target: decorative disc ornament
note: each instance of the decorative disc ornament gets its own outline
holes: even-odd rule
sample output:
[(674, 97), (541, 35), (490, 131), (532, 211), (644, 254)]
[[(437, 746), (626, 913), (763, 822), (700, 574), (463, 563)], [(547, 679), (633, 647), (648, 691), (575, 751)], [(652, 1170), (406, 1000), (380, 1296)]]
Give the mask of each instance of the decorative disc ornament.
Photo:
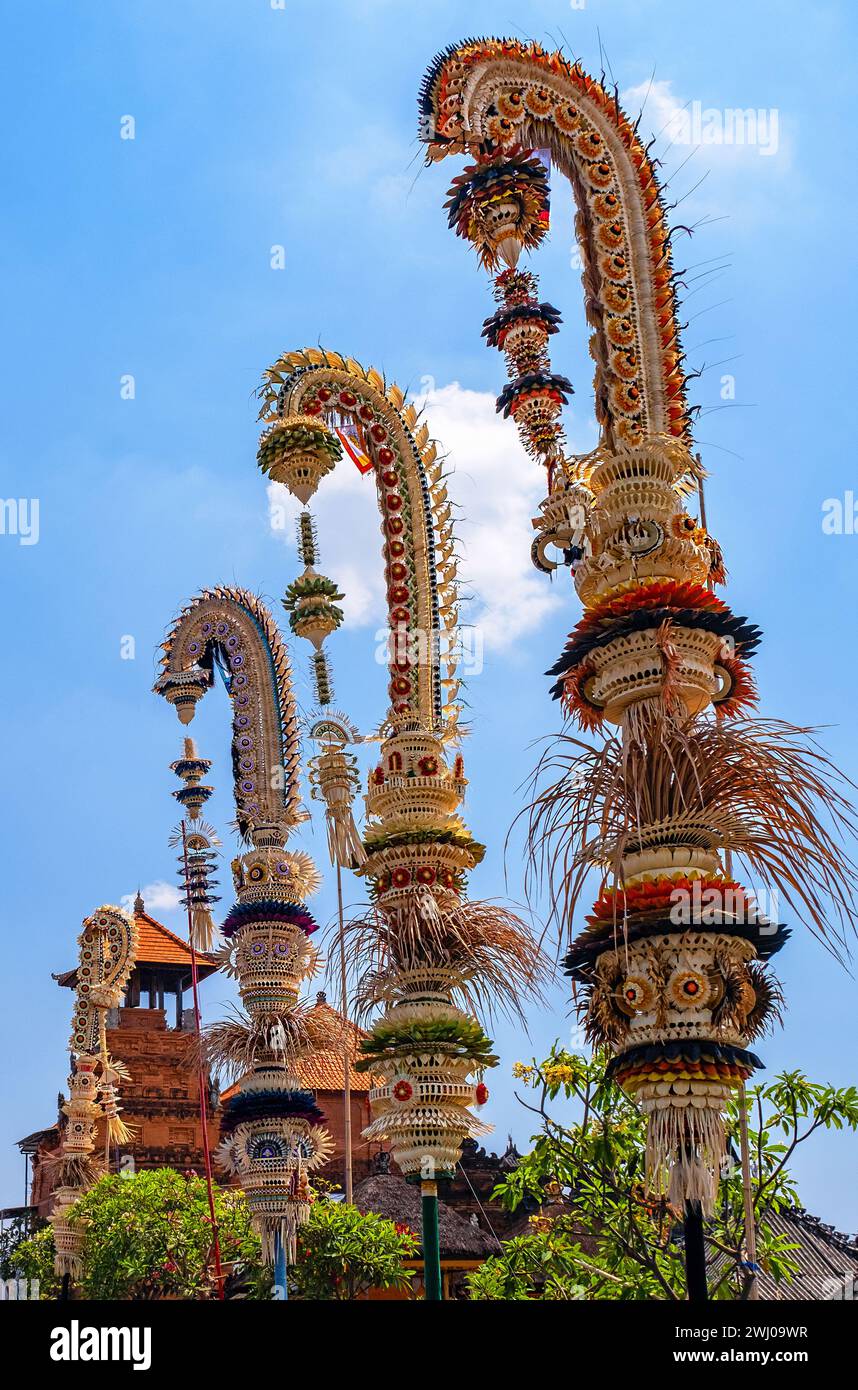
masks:
[[(311, 1093), (279, 1081), (277, 1089), (259, 1089), (251, 1084), (226, 1105), (222, 1125), (224, 1137), (216, 1155), (219, 1165), (227, 1172), (238, 1175), (247, 1198), (253, 1225), (262, 1239), (264, 1261), (274, 1263), (276, 1237), (286, 1246), (289, 1260), (294, 1260), (296, 1231), (307, 1221), (314, 1198), (308, 1179), (308, 1174), (326, 1163), (335, 1148)], [(269, 1070), (261, 1080), (268, 1082), (272, 1074)]]

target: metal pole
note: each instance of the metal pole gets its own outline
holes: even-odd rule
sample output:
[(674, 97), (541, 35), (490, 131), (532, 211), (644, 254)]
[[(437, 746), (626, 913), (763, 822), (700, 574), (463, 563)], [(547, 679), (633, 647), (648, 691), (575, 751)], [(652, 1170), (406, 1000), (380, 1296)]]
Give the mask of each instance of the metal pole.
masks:
[(699, 1202), (685, 1202), (684, 1229), (685, 1261), (687, 1286), (687, 1298), (689, 1302), (708, 1302), (705, 1249), (702, 1210)]
[(205, 1091), (205, 1078), (202, 1056), (199, 1046), (201, 1031), (201, 1019), (199, 1003), (197, 963), (190, 901), (191, 893), (185, 819), (181, 823), (184, 869), (186, 891), (193, 1002), (198, 1052), (198, 1084), (203, 1147), (208, 1203), (213, 1236), (213, 1249), (218, 1300), (224, 1300), (224, 1278), (221, 1265), (219, 1235), (214, 1203), (211, 1159), (208, 1132), (208, 1118)]
[(274, 1281), (275, 1289), (282, 1290), (282, 1301), (288, 1300), (288, 1284), (286, 1244), (283, 1240), (279, 1232), (275, 1236)]
[(341, 865), (337, 860), (336, 869), (339, 923), (340, 964), (341, 972), (341, 1008), (344, 1021), (343, 1042), (344, 1118), (344, 1132), (346, 1165), (345, 1174), (345, 1199), (350, 1205), (353, 1201), (353, 1167), (352, 1144), (351, 1090), (350, 1077), (351, 1067), (346, 963)]
[(425, 1301), (443, 1301), (443, 1296), (440, 1257), (437, 1184), (434, 1180), (421, 1180), (422, 1211), (422, 1234)]
[(750, 1300), (758, 1300), (758, 1291), (756, 1249), (756, 1231), (753, 1193), (751, 1184), (750, 1149), (745, 1086), (742, 1082), (739, 1093), (740, 1113), (740, 1138), (745, 1224), (745, 1244), (750, 1280), (747, 1297)]

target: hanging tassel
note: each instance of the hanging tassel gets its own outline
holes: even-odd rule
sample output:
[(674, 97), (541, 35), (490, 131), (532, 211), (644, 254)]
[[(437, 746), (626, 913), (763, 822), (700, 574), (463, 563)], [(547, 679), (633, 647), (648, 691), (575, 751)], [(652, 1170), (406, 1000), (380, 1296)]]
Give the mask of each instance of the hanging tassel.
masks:
[(699, 1107), (674, 1102), (658, 1109), (651, 1103), (643, 1104), (647, 1115), (646, 1171), (648, 1187), (657, 1195), (666, 1196), (671, 1205), (681, 1209), (685, 1201), (700, 1202), (704, 1216), (712, 1216), (720, 1171), (726, 1152), (726, 1133), (721, 1106), (724, 1100), (718, 1097), (711, 1106)]
[(194, 949), (199, 952), (206, 953), (210, 952), (215, 938), (215, 928), (211, 912), (208, 907), (195, 907), (192, 912), (191, 921), (191, 929)]
[(131, 1142), (137, 1136), (137, 1127), (128, 1125), (117, 1114), (108, 1118), (108, 1132), (111, 1143), (121, 1145)]
[(54, 1266), (54, 1273), (61, 1278), (68, 1274), (73, 1282), (79, 1283), (83, 1276), (84, 1271), (82, 1258), (80, 1254), (64, 1251), (55, 1253)]
[(136, 1136), (136, 1129), (128, 1125), (121, 1119), (116, 1090), (112, 1082), (102, 1083), (100, 1088), (104, 1115), (107, 1121), (108, 1136), (111, 1143), (118, 1144), (124, 1144), (129, 1142)]
[(328, 746), (311, 761), (311, 781), (314, 798), (325, 802), (326, 810), (326, 822), (329, 852), (332, 863), (348, 868), (360, 868), (365, 862), (367, 857), (354, 820), (352, 806), (358, 783), (355, 760), (338, 746)]
[(279, 1240), (286, 1252), (288, 1265), (294, 1264), (297, 1256), (297, 1230), (309, 1221), (311, 1201), (288, 1202), (282, 1215), (265, 1214), (252, 1217), (252, 1226), (260, 1237), (262, 1262), (272, 1268), (275, 1264), (277, 1240)]
[(350, 805), (329, 806), (326, 818), (329, 854), (332, 862), (346, 868), (359, 868), (366, 862), (367, 856), (358, 831)]

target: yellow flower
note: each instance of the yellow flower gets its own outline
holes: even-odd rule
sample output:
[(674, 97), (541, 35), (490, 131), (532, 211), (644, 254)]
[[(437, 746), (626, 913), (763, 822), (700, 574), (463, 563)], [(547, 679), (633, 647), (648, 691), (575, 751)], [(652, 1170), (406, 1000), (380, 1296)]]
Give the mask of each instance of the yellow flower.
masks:
[(560, 1084), (573, 1081), (574, 1077), (574, 1072), (572, 1068), (565, 1064), (559, 1064), (552, 1067), (546, 1068), (544, 1076), (549, 1085), (556, 1084)]
[(532, 1066), (519, 1062), (513, 1063), (512, 1071), (513, 1077), (517, 1079), (529, 1080), (533, 1074), (534, 1069)]

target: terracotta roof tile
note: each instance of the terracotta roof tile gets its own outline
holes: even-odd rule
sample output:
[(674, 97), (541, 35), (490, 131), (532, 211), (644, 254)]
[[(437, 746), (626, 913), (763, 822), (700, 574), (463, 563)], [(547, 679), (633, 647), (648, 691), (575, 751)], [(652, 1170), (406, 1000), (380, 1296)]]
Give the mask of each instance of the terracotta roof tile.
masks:
[[(138, 947), (135, 965), (175, 965), (184, 966), (190, 974), (191, 955), (188, 943), (144, 911), (134, 913), (138, 934)], [(220, 968), (211, 956), (197, 951), (198, 974), (200, 979), (205, 979)], [(78, 969), (74, 968), (54, 976), (62, 987), (76, 988)]]
[[(190, 970), (191, 956), (189, 946), (185, 941), (149, 915), (144, 912), (135, 914), (139, 937), (137, 956), (137, 964), (173, 964), (186, 965)], [(212, 968), (216, 969), (209, 956), (198, 951), (197, 956), (202, 972), (211, 973)]]
[[(312, 1090), (342, 1091), (344, 1084), (343, 1051), (338, 1048), (331, 1051), (317, 1053), (301, 1062), (297, 1069), (302, 1080)], [(347, 1026), (351, 1035), (349, 1049), (352, 1064), (350, 1068), (350, 1086), (352, 1090), (367, 1093), (376, 1082), (370, 1074), (356, 1071), (353, 1063), (358, 1054), (358, 1044), (367, 1033), (349, 1020)], [(325, 1001), (319, 1001), (312, 1012), (325, 1012), (333, 1017), (341, 1027), (345, 1021), (343, 1015)]]

